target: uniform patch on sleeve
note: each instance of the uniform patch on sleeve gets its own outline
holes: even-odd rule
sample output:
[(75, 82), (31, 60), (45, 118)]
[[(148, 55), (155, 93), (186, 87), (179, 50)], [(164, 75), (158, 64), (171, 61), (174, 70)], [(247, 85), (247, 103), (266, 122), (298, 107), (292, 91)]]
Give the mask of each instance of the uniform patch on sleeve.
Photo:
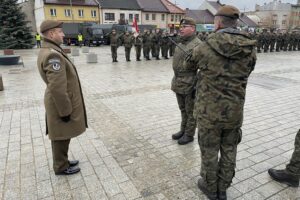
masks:
[(60, 70), (61, 66), (60, 59), (49, 59), (48, 64), (51, 64), (53, 69), (53, 70), (58, 71)]

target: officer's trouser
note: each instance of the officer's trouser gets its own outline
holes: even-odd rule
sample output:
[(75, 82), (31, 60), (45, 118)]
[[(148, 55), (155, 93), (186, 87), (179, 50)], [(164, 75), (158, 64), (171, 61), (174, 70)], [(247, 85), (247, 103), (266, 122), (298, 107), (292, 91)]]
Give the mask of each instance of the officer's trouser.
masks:
[(194, 100), (195, 100), (192, 93), (190, 94), (180, 94), (176, 93), (176, 96), (179, 108), (181, 112), (181, 131), (185, 134), (193, 137), (195, 134), (196, 125), (196, 121), (194, 117), (193, 118)]
[(299, 130), (296, 136), (295, 141), (295, 146), (293, 154), (289, 164), (286, 167), (287, 171), (288, 171), (293, 174), (300, 176), (300, 130)]
[[(200, 146), (201, 154), (201, 170), (200, 174), (203, 178), (207, 186), (207, 189), (211, 192), (217, 192), (217, 190), (221, 191), (225, 191), (230, 185), (235, 174), (236, 158), (237, 150), (237, 146), (240, 142), (242, 137), (242, 132), (240, 128), (230, 129), (210, 129), (206, 128), (199, 124), (198, 120), (198, 141)], [(217, 157), (220, 151), (220, 159)]]
[(69, 147), (70, 139), (66, 140), (52, 140), (51, 143), (52, 147), (53, 165), (54, 172), (58, 173), (63, 171), (69, 167), (68, 155), (68, 151)]

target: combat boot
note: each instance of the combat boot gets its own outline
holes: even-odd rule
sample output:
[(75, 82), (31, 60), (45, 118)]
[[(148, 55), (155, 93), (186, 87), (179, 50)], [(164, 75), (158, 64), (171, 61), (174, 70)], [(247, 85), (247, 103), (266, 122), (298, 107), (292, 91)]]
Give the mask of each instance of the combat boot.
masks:
[(218, 200), (227, 200), (227, 196), (226, 191), (218, 191), (218, 195), (217, 193), (218, 197)]
[(206, 185), (203, 179), (201, 177), (198, 181), (198, 185), (197, 183), (199, 189), (204, 193), (209, 200), (215, 200), (219, 199), (217, 197), (217, 192), (211, 192), (207, 190)]
[(189, 143), (193, 141), (194, 139), (194, 137), (193, 136), (189, 136), (185, 134), (178, 140), (178, 144), (180, 145), (184, 145)]
[(172, 139), (175, 140), (177, 140), (181, 138), (184, 134), (184, 132), (182, 131), (180, 131), (172, 135)]
[(298, 187), (299, 185), (299, 177), (293, 175), (286, 170), (281, 170), (269, 169), (268, 172), (271, 177), (276, 181), (286, 184), (292, 187)]

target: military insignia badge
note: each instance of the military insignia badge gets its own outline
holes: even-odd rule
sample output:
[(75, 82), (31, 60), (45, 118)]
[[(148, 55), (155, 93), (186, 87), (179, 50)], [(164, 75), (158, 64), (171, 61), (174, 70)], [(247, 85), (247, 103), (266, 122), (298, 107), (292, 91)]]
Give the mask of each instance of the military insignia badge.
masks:
[(60, 60), (58, 59), (51, 59), (47, 62), (52, 65), (53, 70), (58, 71), (59, 71), (61, 67)]

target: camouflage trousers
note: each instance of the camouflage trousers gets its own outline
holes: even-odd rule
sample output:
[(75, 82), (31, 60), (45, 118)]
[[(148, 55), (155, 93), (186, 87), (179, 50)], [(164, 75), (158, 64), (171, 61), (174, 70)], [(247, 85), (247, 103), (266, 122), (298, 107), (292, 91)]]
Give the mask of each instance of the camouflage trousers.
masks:
[(193, 137), (195, 134), (196, 125), (196, 121), (193, 116), (194, 102), (195, 99), (192, 93), (190, 94), (180, 94), (176, 93), (176, 96), (180, 111), (181, 111), (181, 131), (185, 133), (186, 135), (191, 136)]
[(141, 56), (141, 54), (142, 46), (138, 45), (135, 46), (136, 54), (136, 59), (139, 60)]
[(296, 136), (295, 141), (295, 148), (291, 159), (289, 164), (286, 167), (287, 171), (288, 171), (293, 174), (295, 174), (299, 176), (300, 176), (300, 130), (299, 130)]
[[(198, 140), (200, 148), (201, 154), (201, 170), (200, 174), (205, 182), (208, 190), (211, 192), (222, 191), (226, 191), (227, 188), (230, 187), (233, 178), (235, 174), (236, 158), (237, 150), (237, 146), (240, 142), (242, 137), (242, 132), (240, 127), (233, 129), (209, 129), (202, 126), (198, 123)], [(219, 156), (219, 151), (220, 153), (220, 159)]]
[(116, 46), (111, 46), (112, 59), (114, 60), (117, 59), (117, 51), (118, 47)]
[(131, 47), (125, 47), (125, 56), (127, 61), (131, 60), (130, 59)]

